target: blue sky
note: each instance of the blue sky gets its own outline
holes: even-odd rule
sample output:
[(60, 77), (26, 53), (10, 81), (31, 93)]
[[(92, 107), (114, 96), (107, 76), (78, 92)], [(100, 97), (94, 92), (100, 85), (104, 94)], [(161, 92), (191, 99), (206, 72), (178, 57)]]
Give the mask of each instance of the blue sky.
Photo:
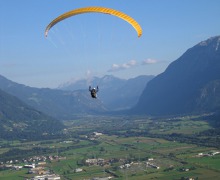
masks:
[[(90, 78), (93, 76), (97, 76), (101, 77), (107, 74), (126, 79), (142, 75), (156, 75), (162, 73), (170, 63), (178, 58), (188, 49), (200, 42), (213, 36), (220, 35), (220, 0), (107, 0), (9, 0), (0, 0), (0, 74), (13, 81), (33, 87), (46, 87), (55, 88), (59, 85), (70, 80), (74, 80), (82, 78)], [(87, 6), (102, 6), (112, 8), (123, 12), (134, 18), (141, 26), (143, 30), (143, 35), (139, 38), (130, 24), (116, 17), (104, 14), (95, 13), (83, 14), (69, 18), (57, 24), (50, 30), (47, 38), (44, 37), (44, 32), (47, 25), (56, 17), (68, 11)]]

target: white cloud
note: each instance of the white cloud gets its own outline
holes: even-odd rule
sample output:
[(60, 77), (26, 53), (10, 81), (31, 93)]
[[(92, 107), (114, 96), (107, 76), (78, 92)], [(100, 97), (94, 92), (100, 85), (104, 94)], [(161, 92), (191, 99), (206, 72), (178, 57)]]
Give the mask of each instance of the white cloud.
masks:
[(108, 70), (108, 72), (112, 72), (121, 70), (126, 69), (133, 67), (137, 65), (137, 62), (134, 60), (132, 60), (126, 63), (120, 64), (113, 64), (110, 70)]
[(134, 60), (129, 61), (127, 64), (130, 64), (128, 65), (133, 66), (137, 65), (137, 62)]
[(113, 72), (127, 69), (138, 66), (152, 64), (156, 64), (160, 62), (162, 62), (155, 59), (154, 59), (149, 58), (145, 60), (140, 63), (139, 64), (136, 60), (132, 60), (126, 63), (120, 64), (113, 64), (111, 68), (107, 71), (109, 72)]
[(157, 60), (148, 58), (149, 59), (147, 59), (141, 62), (143, 63), (140, 64), (144, 65), (151, 64), (159, 63), (158, 62)]

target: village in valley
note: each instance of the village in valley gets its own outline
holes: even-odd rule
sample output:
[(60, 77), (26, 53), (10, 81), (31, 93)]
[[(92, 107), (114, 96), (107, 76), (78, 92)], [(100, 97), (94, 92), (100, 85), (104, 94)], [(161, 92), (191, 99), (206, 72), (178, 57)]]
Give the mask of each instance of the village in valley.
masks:
[[(160, 149), (156, 150), (142, 151), (141, 146), (146, 143), (153, 147), (156, 148), (155, 144), (159, 144), (165, 141), (149, 138), (139, 137), (131, 138), (129, 144), (122, 138), (107, 135), (100, 132), (93, 132), (76, 141), (71, 139), (58, 142), (60, 146), (70, 147), (74, 144), (83, 144), (88, 143), (84, 151), (89, 152), (86, 159), (85, 153), (80, 159), (74, 160), (75, 156), (74, 153), (83, 154), (81, 151), (73, 148), (69, 155), (63, 151), (59, 152), (54, 145), (49, 146), (55, 149), (55, 153), (46, 155), (43, 154), (21, 159), (12, 159), (4, 162), (0, 162), (0, 169), (3, 170), (14, 172), (23, 170), (26, 173), (22, 176), (27, 180), (42, 180), (46, 179), (55, 180), (64, 179), (70, 175), (73, 177), (83, 177), (88, 180), (101, 180), (116, 179), (125, 176), (137, 176), (138, 174), (151, 175), (161, 171), (164, 172), (174, 171), (179, 172), (187, 172), (196, 170), (196, 164), (190, 165), (183, 160), (179, 160), (174, 154), (173, 152), (167, 155), (159, 153)], [(208, 149), (210, 151), (193, 153), (192, 158), (200, 158), (213, 157), (215, 156), (219, 158), (220, 151)], [(69, 166), (68, 170), (60, 172), (56, 170), (55, 166), (63, 163), (67, 166)], [(86, 175), (91, 173), (95, 170), (100, 171), (96, 176)], [(117, 148), (127, 154), (126, 156), (121, 156), (119, 151), (114, 152)], [(197, 179), (194, 177), (185, 176), (189, 179)], [(178, 146), (177, 142), (172, 142), (173, 145)], [(89, 148), (94, 150), (90, 152)], [(103, 147), (103, 143), (107, 145)], [(122, 139), (124, 143), (121, 143)], [(36, 144), (32, 145), (36, 147)], [(81, 148), (84, 146), (78, 146)], [(184, 148), (186, 148), (184, 144)]]
[[(22, 169), (26, 169), (28, 175), (34, 175), (30, 178), (24, 178), (27, 180), (42, 180), (46, 179), (53, 180), (58, 180), (62, 178), (59, 174), (55, 174), (53, 170), (49, 168), (48, 164), (55, 162), (56, 162), (68, 159), (65, 157), (57, 155), (52, 155), (44, 156), (46, 155), (43, 155), (39, 156), (35, 156), (27, 158), (20, 160), (11, 160), (4, 162), (0, 162), (0, 169), (9, 169), (12, 171), (19, 171)], [(131, 162), (127, 160), (129, 159), (117, 158), (106, 159), (98, 157), (100, 158), (92, 158), (85, 159), (84, 163), (83, 161), (83, 166), (87, 167), (87, 168), (86, 169), (82, 167), (78, 167), (72, 170), (75, 173), (79, 173), (90, 170), (89, 169), (88, 167), (98, 166), (102, 167), (106, 169), (110, 167), (113, 163), (117, 163), (119, 164), (118, 169), (122, 170), (131, 169), (134, 171), (138, 169), (142, 168), (143, 170), (147, 168), (153, 168), (157, 169), (161, 168), (158, 165), (154, 164), (154, 159), (152, 158), (148, 158), (147, 161), (141, 162), (140, 161), (136, 162)], [(103, 180), (112, 179), (116, 177), (117, 177), (117, 175), (109, 170), (104, 170), (110, 175), (107, 177), (95, 177), (90, 180)], [(100, 136), (104, 135), (103, 134), (98, 132), (94, 132), (89, 135), (85, 137), (91, 141), (93, 141), (98, 140)], [(59, 143), (69, 144), (73, 143), (73, 141), (63, 141)]]

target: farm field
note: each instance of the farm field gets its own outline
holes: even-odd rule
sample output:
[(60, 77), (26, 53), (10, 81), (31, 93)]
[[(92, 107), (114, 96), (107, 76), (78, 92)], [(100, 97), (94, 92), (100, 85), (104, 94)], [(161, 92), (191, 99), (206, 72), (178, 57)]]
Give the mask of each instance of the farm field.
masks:
[[(213, 128), (206, 121), (190, 119), (190, 117), (178, 119), (159, 119), (157, 120), (144, 117), (101, 117), (89, 116), (65, 122), (66, 128), (60, 137), (44, 141), (36, 141), (32, 142), (22, 141), (0, 141), (0, 160), (1, 164), (0, 179), (19, 179), (17, 180), (30, 179), (33, 177), (47, 172), (58, 175), (62, 179), (71, 179), (78, 180), (100, 178), (109, 178), (121, 180), (127, 179), (134, 180), (157, 179), (185, 179), (189, 178), (198, 179), (217, 179), (220, 175), (220, 156), (218, 147), (205, 144), (201, 146), (202, 140), (198, 145), (196, 140), (205, 139), (204, 135), (200, 137), (199, 133)], [(10, 165), (15, 166), (23, 166), (26, 164), (36, 164), (36, 168), (41, 169), (32, 174), (29, 167), (20, 169), (10, 168)], [(191, 142), (190, 137), (195, 140)]]

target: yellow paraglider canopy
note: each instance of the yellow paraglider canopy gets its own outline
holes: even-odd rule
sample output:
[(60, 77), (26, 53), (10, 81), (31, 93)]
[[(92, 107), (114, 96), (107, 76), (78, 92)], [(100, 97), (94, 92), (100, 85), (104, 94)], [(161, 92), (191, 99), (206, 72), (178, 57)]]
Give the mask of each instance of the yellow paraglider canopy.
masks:
[(136, 21), (131, 17), (127, 15), (126, 14), (116, 10), (110, 8), (100, 7), (83, 7), (85, 8), (81, 8), (73, 10), (72, 10), (63, 14), (59, 16), (50, 23), (46, 28), (45, 33), (46, 38), (50, 29), (51, 28), (56, 24), (61, 21), (72, 16), (84, 13), (90, 13), (92, 12), (97, 13), (101, 13), (113, 15), (122, 19), (126, 21), (131, 24), (136, 31), (139, 38), (142, 34), (142, 29), (140, 25), (139, 25), (137, 21)]

